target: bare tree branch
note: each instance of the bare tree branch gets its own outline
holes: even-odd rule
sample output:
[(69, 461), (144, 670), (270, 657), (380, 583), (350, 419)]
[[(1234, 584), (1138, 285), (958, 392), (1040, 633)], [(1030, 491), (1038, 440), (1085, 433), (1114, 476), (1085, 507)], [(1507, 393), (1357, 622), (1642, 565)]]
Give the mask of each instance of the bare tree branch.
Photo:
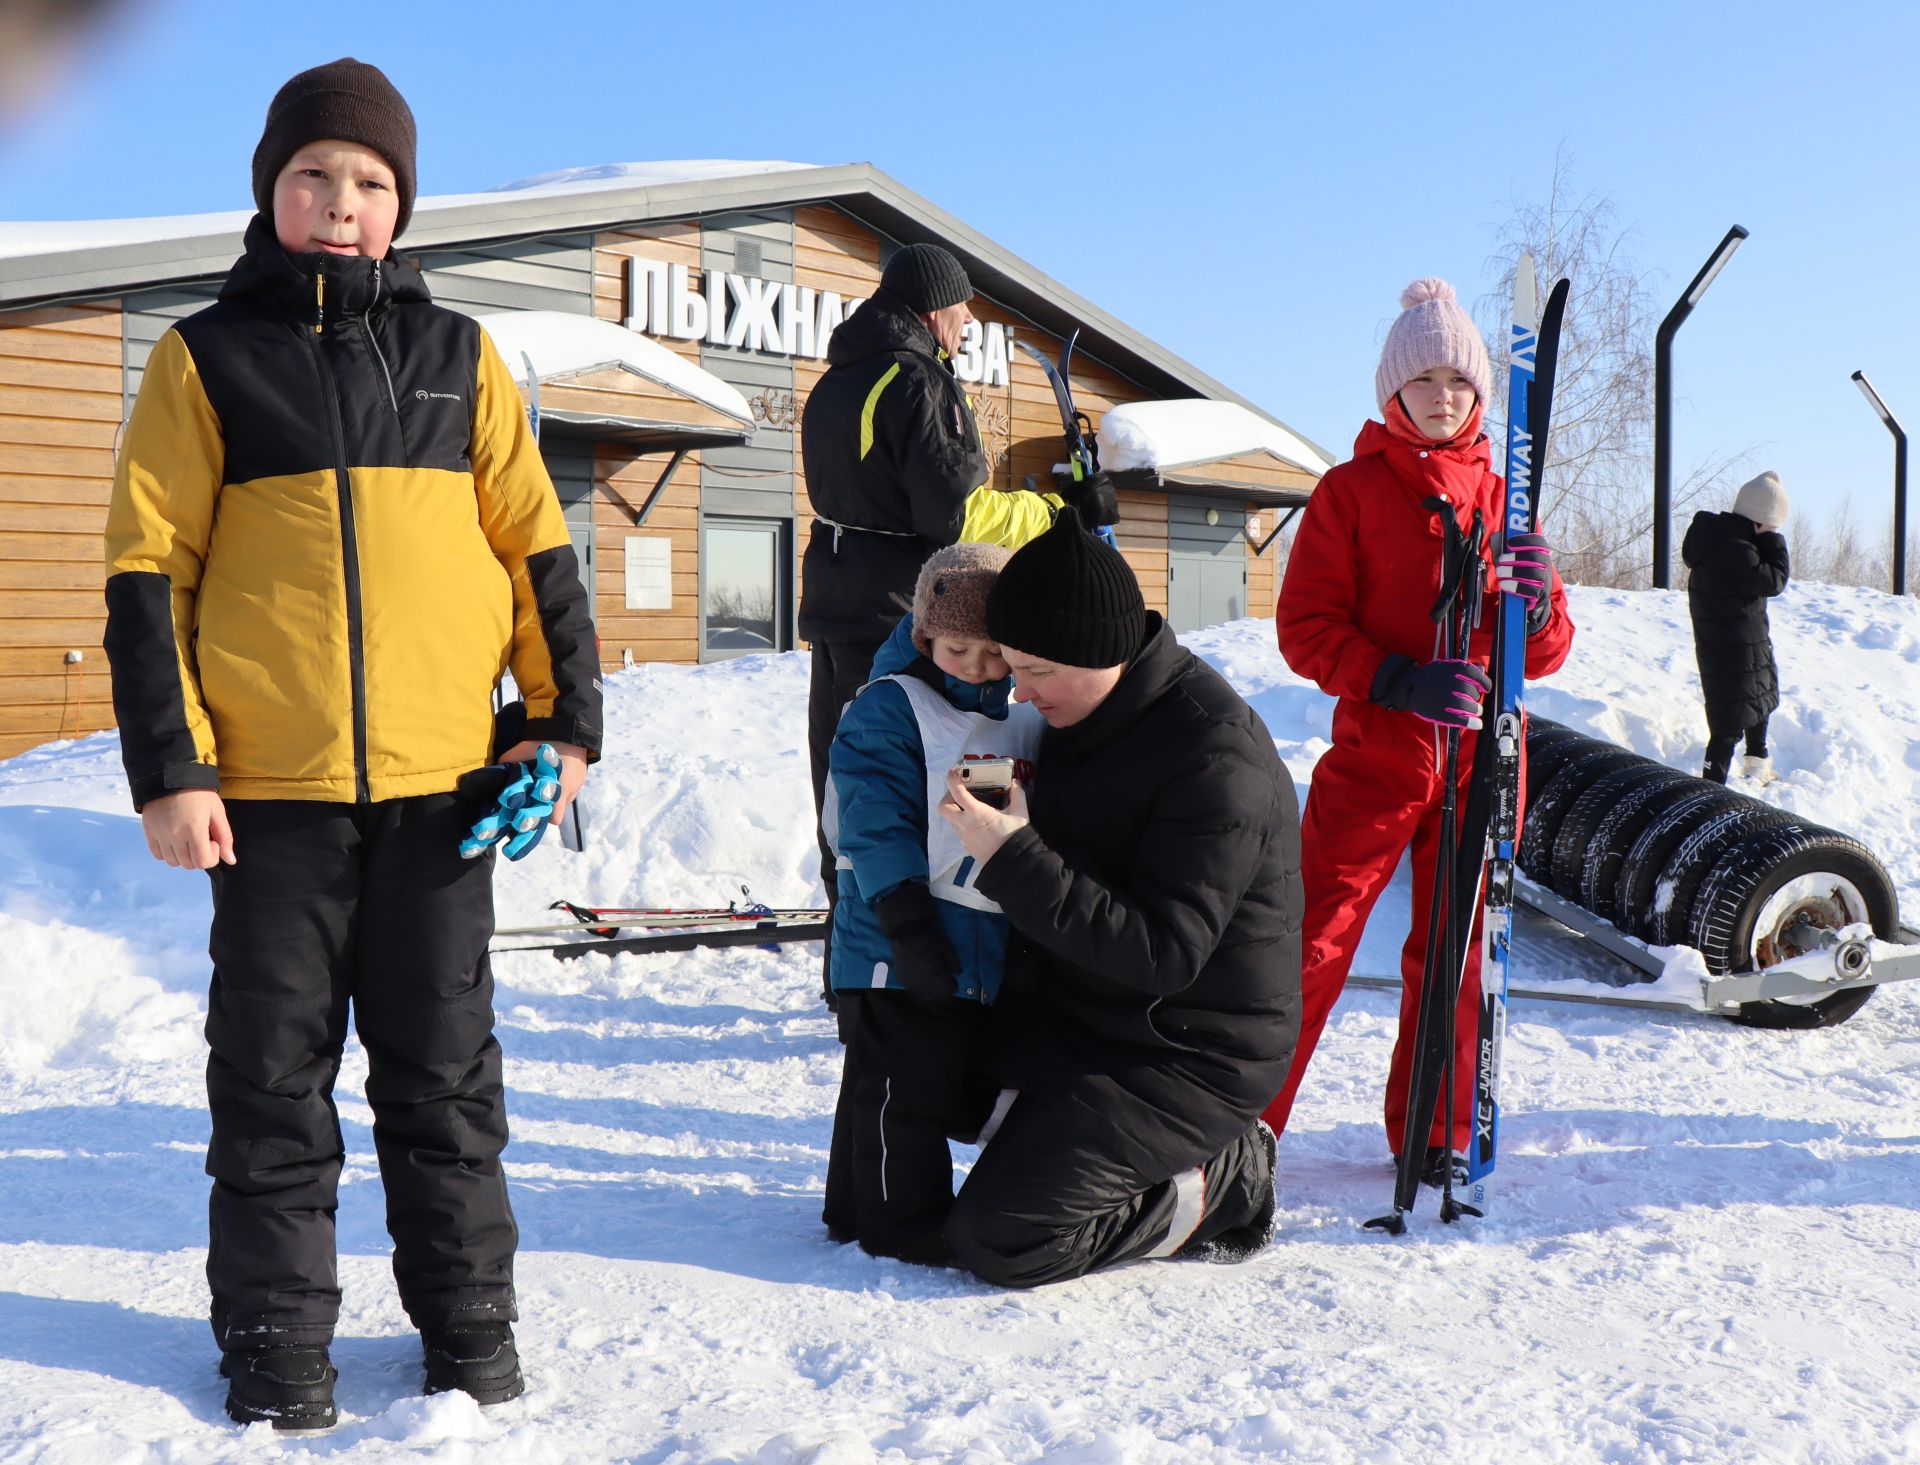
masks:
[[(1561, 575), (1568, 581), (1625, 588), (1649, 585), (1652, 527), (1653, 338), (1657, 321), (1650, 276), (1633, 258), (1634, 232), (1619, 222), (1617, 208), (1608, 195), (1576, 192), (1572, 158), (1560, 148), (1544, 199), (1513, 201), (1513, 215), (1497, 231), (1487, 266), (1499, 283), (1477, 303), (1493, 362), (1506, 362), (1514, 278), (1521, 253), (1532, 254), (1542, 287), (1565, 275), (1572, 286), (1561, 337), (1551, 430), (1542, 478), (1543, 523), (1552, 538)], [(1747, 448), (1694, 463), (1674, 493), (1675, 514), (1725, 494), (1753, 453)], [(1505, 443), (1505, 402), (1490, 403), (1486, 428), (1496, 444)]]

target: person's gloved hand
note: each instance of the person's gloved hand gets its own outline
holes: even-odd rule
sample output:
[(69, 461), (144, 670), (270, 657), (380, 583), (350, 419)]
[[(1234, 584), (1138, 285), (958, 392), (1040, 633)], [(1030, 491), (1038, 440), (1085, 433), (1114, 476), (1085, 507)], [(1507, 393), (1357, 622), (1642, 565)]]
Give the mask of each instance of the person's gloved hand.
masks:
[(540, 842), (560, 793), (560, 759), (551, 745), (542, 743), (532, 761), (490, 765), (461, 776), (458, 786), (460, 793), (491, 799), (490, 806), (462, 840), (458, 851), (463, 859), (475, 859), (498, 844), (509, 859), (520, 860)]
[(1537, 533), (1515, 533), (1505, 537), (1495, 561), (1496, 578), (1501, 592), (1519, 596), (1526, 601), (1528, 634), (1535, 634), (1543, 627), (1550, 612), (1549, 600), (1552, 580), (1552, 551), (1545, 537)]
[(1401, 656), (1384, 662), (1374, 681), (1371, 700), (1385, 708), (1408, 711), (1445, 728), (1478, 729), (1483, 725), (1479, 713), (1484, 696), (1492, 690), (1491, 680), (1480, 666), (1461, 660), (1439, 660), (1421, 665)]
[(1084, 526), (1091, 532), (1118, 522), (1120, 517), (1117, 495), (1110, 478), (1105, 472), (1099, 472), (1079, 483), (1069, 500)]
[(956, 977), (961, 973), (961, 963), (941, 926), (934, 900), (925, 883), (907, 881), (872, 904), (875, 914), (891, 945), (891, 968), (905, 989), (920, 996), (952, 998), (957, 995)]

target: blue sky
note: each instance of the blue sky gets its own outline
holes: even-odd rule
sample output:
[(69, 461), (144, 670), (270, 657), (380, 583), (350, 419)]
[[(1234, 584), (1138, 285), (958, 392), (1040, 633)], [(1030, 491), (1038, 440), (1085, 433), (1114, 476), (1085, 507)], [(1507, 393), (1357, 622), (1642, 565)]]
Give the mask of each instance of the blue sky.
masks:
[(0, 218), (49, 219), (194, 212), (247, 206), (249, 158), (269, 97), (292, 71), (348, 52), (386, 68), (419, 118), (421, 192), (466, 192), (567, 165), (707, 156), (872, 163), (1343, 456), (1372, 405), (1372, 366), (1402, 285), (1421, 273), (1448, 276), (1470, 302), (1491, 284), (1485, 262), (1514, 198), (1541, 196), (1563, 146), (1582, 190), (1611, 194), (1664, 310), (1733, 222), (1753, 233), (1677, 338), (1677, 463), (1745, 446), (1785, 478), (1799, 511), (1818, 517), (1850, 494), (1856, 518), (1879, 534), (1890, 512), (1892, 441), (1848, 378), (1863, 367), (1909, 426), (1920, 430), (1920, 190), (1911, 68), (1920, 40), (1920, 8), (1903, 3), (1475, 5), (891, 3), (569, 6), (520, 4), (283, 7), (225, 0), (136, 0), (44, 103), (0, 138)]

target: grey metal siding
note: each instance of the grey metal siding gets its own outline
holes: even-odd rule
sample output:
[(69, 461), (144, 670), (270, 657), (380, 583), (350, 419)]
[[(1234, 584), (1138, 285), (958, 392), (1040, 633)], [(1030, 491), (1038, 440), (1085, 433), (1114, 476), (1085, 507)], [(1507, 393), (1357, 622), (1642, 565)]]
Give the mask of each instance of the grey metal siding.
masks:
[(124, 395), (123, 418), (130, 413), (148, 360), (156, 343), (177, 321), (197, 312), (216, 299), (222, 281), (215, 280), (196, 285), (132, 292), (123, 298), (123, 377)]
[[(790, 519), (794, 512), (794, 477), (798, 440), (796, 377), (791, 357), (701, 343), (701, 366), (740, 389), (755, 409), (756, 431), (751, 441), (738, 447), (712, 449), (702, 453), (701, 494), (703, 512)], [(792, 282), (794, 253), (791, 212), (715, 215), (703, 221), (701, 270), (747, 273), (769, 281)], [(760, 256), (757, 268), (742, 269), (741, 245)]]
[(578, 440), (549, 438), (541, 443), (541, 451), (563, 510), (591, 607), (594, 582), (594, 539), (593, 524), (595, 455), (592, 443)]
[(436, 302), (470, 316), (509, 310), (541, 310), (591, 316), (594, 282), (592, 235), (584, 234), (480, 245), (462, 249), (425, 251), (415, 257)]

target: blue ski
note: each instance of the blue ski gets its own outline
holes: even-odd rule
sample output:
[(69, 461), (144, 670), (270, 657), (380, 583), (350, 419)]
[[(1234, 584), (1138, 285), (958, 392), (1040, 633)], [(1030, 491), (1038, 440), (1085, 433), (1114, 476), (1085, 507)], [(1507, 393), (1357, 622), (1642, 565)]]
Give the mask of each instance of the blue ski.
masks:
[[(1473, 1126), (1467, 1164), (1465, 1203), (1473, 1212), (1484, 1214), (1497, 1153), (1500, 1112), (1499, 1085), (1511, 967), (1513, 882), (1519, 834), (1525, 681), (1526, 601), (1515, 593), (1500, 598), (1491, 669), (1497, 708), (1484, 737), (1492, 742), (1485, 847), (1481, 984), (1476, 1051)], [(1539, 482), (1547, 447), (1555, 364), (1569, 284), (1564, 278), (1553, 286), (1543, 312), (1539, 306), (1533, 260), (1524, 253), (1517, 264), (1510, 345), (1505, 504), (1500, 527), (1503, 534), (1531, 533), (1538, 521)]]

